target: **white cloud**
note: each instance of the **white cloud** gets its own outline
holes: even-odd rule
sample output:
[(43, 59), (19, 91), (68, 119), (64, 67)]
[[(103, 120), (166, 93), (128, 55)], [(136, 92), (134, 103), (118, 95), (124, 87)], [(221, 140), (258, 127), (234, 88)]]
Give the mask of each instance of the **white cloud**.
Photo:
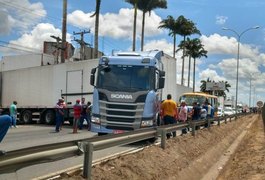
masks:
[(225, 24), (228, 18), (229, 17), (217, 15), (216, 18), (216, 24), (221, 25)]
[(203, 80), (207, 80), (208, 78), (213, 81), (217, 82), (221, 81), (225, 81), (227, 79), (223, 77), (222, 77), (214, 70), (208, 68), (204, 70), (200, 73), (199, 74), (200, 79)]
[[(54, 39), (50, 37), (52, 35), (62, 37), (61, 35), (61, 31), (60, 29), (56, 29), (52, 24), (45, 23), (41, 23), (34, 27), (32, 31), (30, 33), (26, 33), (24, 34), (16, 40), (10, 41), (10, 44), (7, 46), (10, 48), (20, 49), (25, 50), (25, 52), (29, 53), (29, 51), (38, 52), (42, 52), (43, 46), (44, 41), (55, 41)], [(70, 42), (70, 36), (71, 35), (67, 34), (67, 41)], [(9, 52), (5, 52), (6, 55)]]
[(150, 50), (157, 49), (165, 51), (163, 52), (171, 56), (173, 56), (173, 44), (167, 42), (166, 39), (160, 39), (162, 40), (157, 40), (147, 41), (144, 46), (144, 50)]
[[(119, 10), (118, 14), (111, 13), (101, 14), (99, 18), (100, 23), (99, 28), (99, 36), (107, 36), (111, 37), (115, 39), (126, 38), (131, 39), (132, 35), (133, 27), (133, 19), (134, 15), (133, 9), (123, 8)], [(78, 10), (69, 14), (67, 18), (69, 23), (80, 28), (87, 28), (94, 32), (94, 24), (95, 18), (90, 17), (94, 12), (85, 13), (82, 11)], [(152, 36), (156, 35), (163, 32), (162, 30), (157, 28), (159, 24), (162, 19), (158, 16), (157, 16), (155, 12), (152, 12), (151, 15), (152, 16), (146, 15), (145, 28), (145, 37)], [(138, 10), (137, 21), (137, 37), (140, 37), (142, 17), (142, 12)]]
[(14, 1), (6, 0), (2, 0), (0, 4), (0, 35), (6, 35), (11, 33), (10, 31), (24, 32), (31, 28), (34, 25), (39, 22), (40, 19), (46, 16), (46, 12), (43, 8), (43, 4), (39, 2), (35, 3), (31, 3), (27, 0), (12, 0)]

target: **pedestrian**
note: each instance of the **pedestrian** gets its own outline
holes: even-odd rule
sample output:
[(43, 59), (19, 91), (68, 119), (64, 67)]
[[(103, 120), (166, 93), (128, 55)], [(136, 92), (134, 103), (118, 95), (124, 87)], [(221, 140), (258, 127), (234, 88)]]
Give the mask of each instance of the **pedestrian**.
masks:
[[(200, 105), (196, 102), (195, 103), (194, 101), (193, 106), (191, 113), (192, 121), (195, 121), (200, 120), (201, 116), (200, 117), (201, 111)], [(196, 129), (199, 129), (199, 127), (196, 127)]]
[(87, 110), (86, 108), (87, 118), (88, 130), (92, 129), (91, 128), (91, 116), (92, 108), (92, 104), (89, 100), (87, 103)]
[[(178, 123), (177, 122), (177, 120), (176, 120), (178, 116), (177, 107), (176, 101), (172, 100), (171, 94), (168, 94), (167, 97), (168, 98), (164, 101), (163, 102), (161, 106), (163, 120), (165, 125), (172, 124)], [(170, 138), (171, 134), (172, 133), (168, 133), (167, 136), (168, 140)], [(173, 136), (174, 137), (176, 137), (176, 131), (172, 132)]]
[[(0, 115), (0, 144), (7, 133), (8, 130), (11, 125), (12, 121), (12, 118), (8, 115)], [(0, 156), (5, 155), (5, 151), (1, 150), (0, 151)]]
[(64, 115), (64, 107), (63, 102), (64, 102), (62, 98), (60, 98), (56, 104), (55, 108), (56, 112), (56, 123), (55, 132), (59, 132), (61, 129), (60, 127), (62, 126)]
[[(63, 109), (64, 114), (66, 114), (66, 103), (64, 97), (61, 97), (61, 98)], [(65, 117), (63, 116), (62, 122), (60, 126), (60, 130), (62, 130), (62, 125), (63, 125), (65, 121)]]
[(212, 108), (211, 104), (208, 102), (207, 116), (207, 118), (211, 118), (211, 114)]
[(81, 112), (81, 116), (79, 122), (79, 130), (82, 130), (83, 128), (84, 121), (86, 120), (88, 124), (87, 117), (87, 111), (86, 113), (87, 107), (87, 103), (86, 105), (85, 100), (84, 96), (81, 100), (81, 108), (82, 106)]
[(16, 129), (17, 125), (16, 127), (17, 115), (17, 101), (13, 101), (13, 103), (11, 104), (9, 109), (11, 118), (12, 118), (12, 122), (10, 127), (12, 127), (12, 124)]
[(74, 116), (73, 129), (73, 133), (77, 133), (77, 128), (79, 120), (81, 116), (82, 105), (81, 107), (80, 102), (80, 100), (78, 99), (77, 98), (76, 103), (73, 107), (74, 112)]
[[(187, 108), (185, 100), (182, 100), (181, 102), (180, 109), (178, 115), (178, 121), (182, 123), (185, 123), (187, 121), (188, 113), (188, 108)], [(185, 128), (182, 129), (182, 134), (186, 134), (187, 133), (187, 129)]]

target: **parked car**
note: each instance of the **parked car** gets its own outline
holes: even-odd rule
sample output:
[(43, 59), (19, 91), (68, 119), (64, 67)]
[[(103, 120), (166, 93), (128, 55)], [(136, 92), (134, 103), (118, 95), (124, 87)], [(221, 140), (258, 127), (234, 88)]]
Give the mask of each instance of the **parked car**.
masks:
[(218, 107), (217, 116), (219, 117), (224, 116), (224, 112), (223, 108)]
[(233, 109), (227, 108), (225, 108), (224, 111), (224, 115), (233, 115), (234, 113)]

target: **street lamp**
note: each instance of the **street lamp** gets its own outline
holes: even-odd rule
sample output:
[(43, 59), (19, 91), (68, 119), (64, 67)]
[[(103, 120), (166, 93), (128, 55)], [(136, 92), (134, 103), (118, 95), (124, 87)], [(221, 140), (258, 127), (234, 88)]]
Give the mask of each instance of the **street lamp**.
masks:
[(240, 42), (242, 35), (248, 31), (257, 29), (260, 27), (258, 26), (254, 26), (256, 27), (252, 27), (245, 30), (240, 33), (239, 33), (236, 31), (232, 29), (223, 27), (222, 29), (225, 30), (231, 31), (237, 35), (238, 46), (237, 55), (237, 67), (236, 82), (236, 98), (235, 102), (236, 108), (236, 116), (237, 118), (238, 109), (237, 109), (238, 93), (238, 73), (239, 63), (240, 47)]

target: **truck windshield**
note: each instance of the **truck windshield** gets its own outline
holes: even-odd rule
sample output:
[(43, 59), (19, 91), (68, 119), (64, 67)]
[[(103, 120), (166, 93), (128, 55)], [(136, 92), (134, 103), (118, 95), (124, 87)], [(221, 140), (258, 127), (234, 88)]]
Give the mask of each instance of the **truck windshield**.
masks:
[(152, 89), (154, 87), (155, 77), (154, 72), (154, 68), (152, 68), (148, 66), (139, 66), (119, 65), (110, 65), (106, 67), (102, 66), (99, 66), (97, 85), (98, 88), (102, 88), (114, 91), (131, 91), (148, 90)]

